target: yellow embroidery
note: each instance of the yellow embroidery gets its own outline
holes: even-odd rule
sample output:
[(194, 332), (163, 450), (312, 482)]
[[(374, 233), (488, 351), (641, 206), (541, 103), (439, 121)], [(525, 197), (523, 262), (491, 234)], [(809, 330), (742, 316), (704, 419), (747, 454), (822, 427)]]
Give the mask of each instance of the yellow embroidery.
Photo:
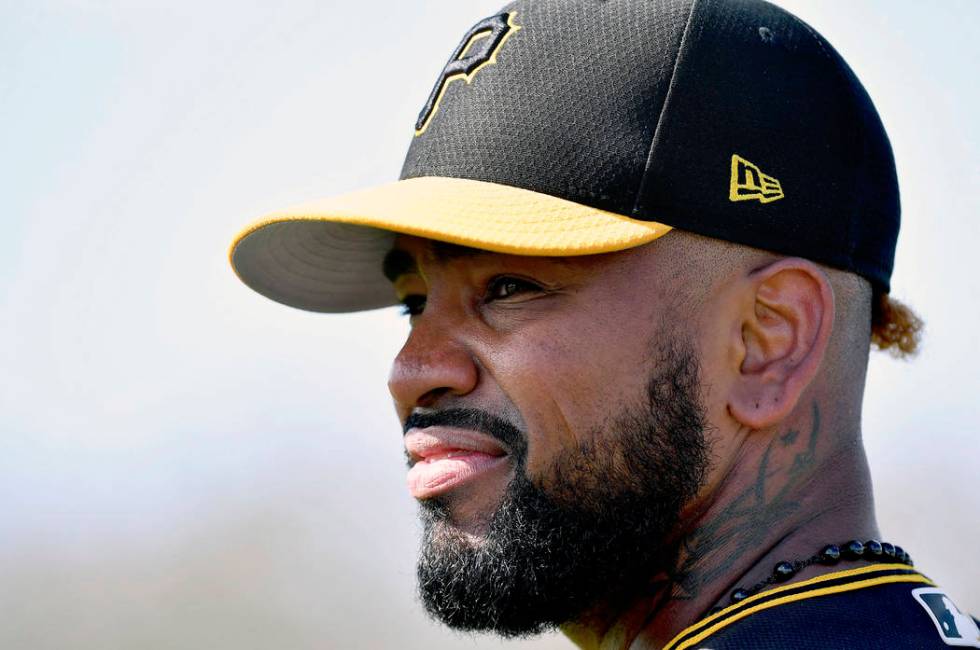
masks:
[[(874, 575), (880, 573), (888, 573), (897, 569), (911, 569), (906, 565), (887, 564), (889, 565), (874, 565), (830, 573), (806, 580), (765, 591), (749, 598), (736, 605), (730, 606), (690, 626), (678, 633), (662, 650), (685, 650), (730, 624), (755, 612), (789, 603), (810, 598), (860, 589), (881, 584), (906, 582), (919, 583), (935, 586), (928, 578), (918, 573), (912, 573), (893, 575)], [(828, 587), (819, 587), (819, 584), (846, 578), (855, 578), (856, 580)], [(802, 588), (813, 587), (802, 592), (774, 598), (777, 594)], [(699, 632), (694, 636), (684, 639), (693, 632)], [(735, 615), (731, 612), (740, 609)]]
[[(451, 82), (462, 79), (469, 85), (477, 73), (486, 66), (497, 62), (497, 55), (504, 44), (512, 34), (522, 28), (512, 21), (518, 12), (509, 12), (507, 23), (509, 28), (492, 52), (490, 57), (468, 74), (460, 73), (445, 78), (441, 83), (439, 92), (430, 111), (421, 127), (415, 130), (415, 137), (422, 135), (427, 129), (434, 115), (438, 112), (443, 95)], [(466, 45), (458, 56), (456, 60), (464, 58), (472, 47), (477, 41), (490, 35), (491, 31), (485, 30), (473, 34)]]
[(738, 201), (757, 200), (764, 204), (784, 198), (784, 194), (780, 181), (763, 173), (759, 167), (738, 155), (734, 154), (731, 160), (730, 200), (734, 202)]

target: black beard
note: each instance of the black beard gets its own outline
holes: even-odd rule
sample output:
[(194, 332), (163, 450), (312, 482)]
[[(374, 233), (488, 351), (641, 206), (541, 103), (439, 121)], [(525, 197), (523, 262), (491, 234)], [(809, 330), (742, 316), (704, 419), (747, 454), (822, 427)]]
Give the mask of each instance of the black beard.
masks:
[(649, 383), (645, 403), (616, 414), (605, 429), (596, 433), (587, 446), (560, 454), (552, 464), (543, 490), (526, 475), (526, 441), (523, 434), (507, 423), (484, 412), (454, 409), (423, 416), (431, 424), (467, 425), (504, 440), (511, 448), (516, 470), (501, 503), (490, 517), (484, 537), (475, 543), (451, 524), (451, 502), (436, 498), (422, 502), (423, 546), (417, 569), (421, 599), (428, 613), (453, 629), (494, 632), (507, 637), (530, 636), (578, 619), (601, 605), (604, 611), (618, 611), (650, 590), (650, 580), (657, 574), (670, 571), (676, 563), (677, 549), (665, 541), (677, 525), (681, 507), (699, 491), (708, 468), (708, 451), (704, 433), (706, 422), (699, 398), (699, 369), (693, 349), (666, 342)]

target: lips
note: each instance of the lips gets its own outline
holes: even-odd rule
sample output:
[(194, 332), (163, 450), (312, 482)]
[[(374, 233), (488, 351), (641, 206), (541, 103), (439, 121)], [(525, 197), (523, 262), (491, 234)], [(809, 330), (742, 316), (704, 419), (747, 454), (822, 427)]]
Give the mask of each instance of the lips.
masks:
[(506, 462), (507, 451), (494, 439), (475, 431), (434, 426), (423, 429), (412, 429), (405, 435), (405, 446), (412, 462), (407, 478), (410, 494), (417, 499), (425, 499), (446, 493), (493, 470)]

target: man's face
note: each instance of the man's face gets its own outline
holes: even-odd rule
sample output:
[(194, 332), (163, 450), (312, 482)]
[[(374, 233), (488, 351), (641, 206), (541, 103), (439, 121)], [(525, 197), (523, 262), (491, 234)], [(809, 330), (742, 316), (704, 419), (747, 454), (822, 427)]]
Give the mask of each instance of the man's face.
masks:
[(594, 606), (634, 598), (653, 574), (668, 569), (680, 511), (703, 485), (707, 462), (703, 412), (699, 400), (697, 355), (668, 291), (656, 288), (656, 257), (643, 250), (574, 258), (527, 257), (478, 252), (411, 237), (400, 237), (385, 267), (412, 316), (412, 332), (393, 365), (389, 386), (406, 432), (410, 491), (420, 500), (425, 528), (419, 574), (423, 600), (429, 611), (453, 627), (522, 635), (575, 619)]

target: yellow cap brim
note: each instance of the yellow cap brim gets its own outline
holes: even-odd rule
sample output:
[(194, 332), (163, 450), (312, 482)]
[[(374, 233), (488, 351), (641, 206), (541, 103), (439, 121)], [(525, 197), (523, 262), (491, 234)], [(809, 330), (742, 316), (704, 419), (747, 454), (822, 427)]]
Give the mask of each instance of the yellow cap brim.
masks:
[(418, 177), (300, 205), (271, 214), (247, 228), (234, 239), (229, 257), (236, 274), (252, 289), (280, 303), (306, 310), (322, 312), (350, 312), (393, 305), (397, 302), (392, 285), (382, 272), (382, 262), (398, 232), (495, 252), (540, 256), (578, 256), (623, 250), (647, 243), (667, 233), (672, 227), (660, 223), (637, 220), (538, 192), (495, 183), (444, 177)]

